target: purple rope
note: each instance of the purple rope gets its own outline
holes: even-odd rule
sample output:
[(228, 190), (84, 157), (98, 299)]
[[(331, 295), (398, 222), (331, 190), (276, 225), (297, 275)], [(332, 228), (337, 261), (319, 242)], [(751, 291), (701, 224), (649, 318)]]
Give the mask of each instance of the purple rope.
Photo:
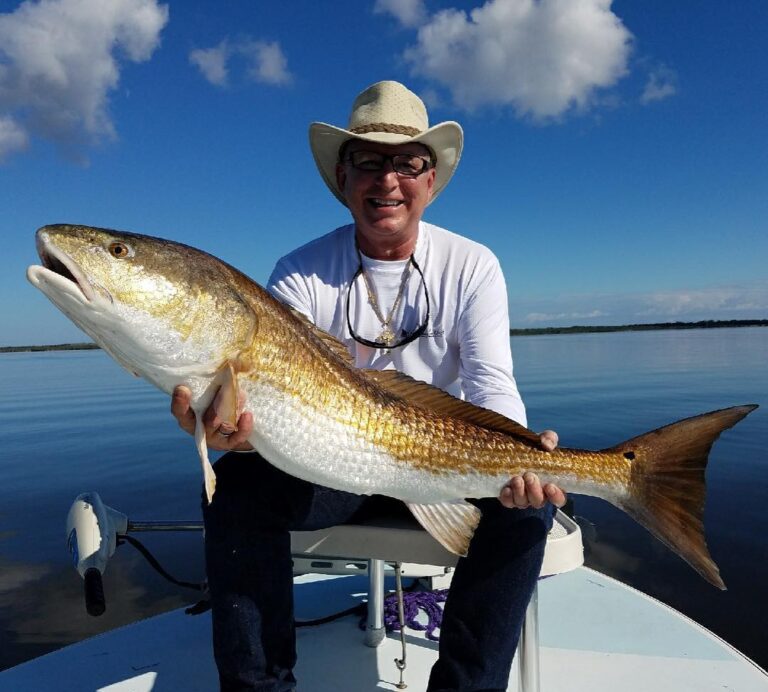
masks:
[[(404, 618), (406, 626), (418, 631), (426, 631), (426, 638), (437, 642), (440, 638), (434, 634), (435, 629), (441, 628), (442, 616), (442, 608), (440, 604), (446, 601), (448, 589), (441, 589), (433, 591), (412, 591), (403, 593)], [(397, 596), (395, 592), (386, 597), (384, 603), (384, 623), (387, 631), (399, 631), (400, 627), (398, 611)], [(428, 620), (426, 626), (420, 623), (415, 619), (422, 609), (426, 613)]]

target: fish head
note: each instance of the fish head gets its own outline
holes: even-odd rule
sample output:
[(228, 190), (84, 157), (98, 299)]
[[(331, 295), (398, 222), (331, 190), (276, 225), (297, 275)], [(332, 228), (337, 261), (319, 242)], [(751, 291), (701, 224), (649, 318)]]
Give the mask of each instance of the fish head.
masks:
[(190, 385), (195, 399), (208, 387), (209, 376), (235, 357), (250, 340), (256, 328), (256, 315), (237, 287), (242, 275), (215, 257), (185, 245), (153, 237), (92, 227), (61, 224), (42, 227), (36, 234), (37, 248), (42, 264), (29, 267), (26, 277), (78, 326), (128, 370), (151, 381), (166, 392), (182, 381)]

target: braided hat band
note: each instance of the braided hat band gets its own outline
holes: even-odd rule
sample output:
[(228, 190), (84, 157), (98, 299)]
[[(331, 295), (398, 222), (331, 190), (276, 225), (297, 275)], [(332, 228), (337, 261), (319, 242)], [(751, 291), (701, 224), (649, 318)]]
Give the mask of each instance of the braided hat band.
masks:
[(382, 132), (406, 135), (412, 137), (417, 136), (421, 131), (414, 127), (385, 123), (373, 123), (368, 125), (351, 128), (349, 131), (355, 134), (365, 134), (373, 132)]

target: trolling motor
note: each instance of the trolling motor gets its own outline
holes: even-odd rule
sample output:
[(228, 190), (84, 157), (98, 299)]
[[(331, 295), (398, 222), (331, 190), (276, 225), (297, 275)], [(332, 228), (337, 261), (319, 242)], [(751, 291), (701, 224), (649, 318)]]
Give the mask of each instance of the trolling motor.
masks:
[[(295, 622), (297, 627), (320, 625), (353, 614), (361, 617), (360, 626), (366, 630), (366, 645), (378, 646), (384, 636), (384, 629), (400, 629), (402, 656), (394, 660), (400, 677), (397, 689), (407, 688), (403, 676), (406, 665), (404, 632), (406, 625), (418, 629), (427, 629), (429, 639), (433, 630), (440, 626), (441, 612), (437, 604), (445, 599), (444, 593), (418, 592), (420, 578), (445, 579), (451, 569), (434, 565), (409, 565), (407, 576), (415, 578), (408, 590), (402, 587), (401, 577), (406, 575), (400, 562), (393, 562), (396, 586), (396, 604), (384, 602), (384, 561), (380, 559), (354, 559), (318, 556), (313, 549), (316, 538), (311, 538), (311, 546), (299, 545), (293, 555), (294, 574), (316, 573), (329, 574), (362, 574), (367, 570), (370, 582), (368, 604), (363, 603), (322, 618)], [(128, 533), (148, 531), (203, 531), (203, 521), (130, 521), (126, 515), (104, 504), (96, 491), (78, 495), (70, 508), (67, 519), (67, 546), (77, 570), (84, 580), (86, 611), (93, 616), (101, 616), (106, 609), (102, 577), (108, 561), (121, 543), (130, 542), (164, 578), (176, 585), (204, 592), (207, 584), (180, 581), (169, 574), (142, 544)], [(208, 609), (207, 601), (203, 600), (187, 609), (188, 614), (198, 614)], [(419, 610), (423, 608), (429, 619), (427, 627), (415, 621)], [(404, 602), (410, 595), (408, 617), (406, 621)]]
[(98, 494), (93, 492), (79, 495), (70, 508), (67, 519), (67, 547), (72, 556), (75, 568), (84, 580), (86, 611), (93, 616), (101, 616), (105, 610), (105, 603), (102, 578), (108, 560), (114, 553), (117, 543), (117, 535), (127, 533), (128, 517), (103, 504)]
[(67, 519), (67, 547), (72, 556), (75, 568), (84, 580), (84, 587), (86, 610), (92, 616), (102, 616), (106, 608), (102, 577), (109, 559), (114, 554), (116, 547), (124, 541), (130, 542), (139, 549), (156, 569), (172, 582), (185, 587), (202, 590), (202, 585), (178, 581), (166, 573), (142, 545), (127, 534), (132, 531), (202, 531), (203, 526), (201, 521), (173, 522), (132, 522), (127, 516), (104, 504), (97, 492), (86, 492), (77, 497), (70, 508)]

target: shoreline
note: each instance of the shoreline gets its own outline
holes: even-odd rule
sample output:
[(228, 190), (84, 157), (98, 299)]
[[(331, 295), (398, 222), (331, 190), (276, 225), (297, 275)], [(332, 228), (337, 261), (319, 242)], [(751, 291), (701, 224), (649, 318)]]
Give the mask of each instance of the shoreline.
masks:
[(583, 326), (577, 325), (566, 327), (550, 327), (515, 329), (510, 329), (510, 336), (522, 336), (560, 334), (599, 333), (634, 331), (674, 330), (697, 329), (707, 329), (745, 327), (768, 327), (768, 319), (752, 319), (750, 320), (705, 320), (693, 322), (670, 322), (631, 324), (610, 326)]
[[(510, 336), (526, 336), (591, 333), (603, 333), (633, 331), (704, 329), (744, 327), (768, 327), (768, 319), (757, 319), (753, 320), (706, 320), (694, 322), (671, 322), (606, 326), (593, 326), (577, 325), (566, 327), (550, 327), (515, 329), (510, 329)], [(0, 346), (0, 353), (84, 350), (96, 350), (100, 348), (97, 344), (90, 342), (44, 345), (8, 346)]]
[(101, 347), (94, 343), (90, 342), (84, 342), (82, 343), (70, 343), (46, 345), (9, 346), (0, 346), (0, 353), (32, 352), (49, 351), (93, 350), (99, 350)]

